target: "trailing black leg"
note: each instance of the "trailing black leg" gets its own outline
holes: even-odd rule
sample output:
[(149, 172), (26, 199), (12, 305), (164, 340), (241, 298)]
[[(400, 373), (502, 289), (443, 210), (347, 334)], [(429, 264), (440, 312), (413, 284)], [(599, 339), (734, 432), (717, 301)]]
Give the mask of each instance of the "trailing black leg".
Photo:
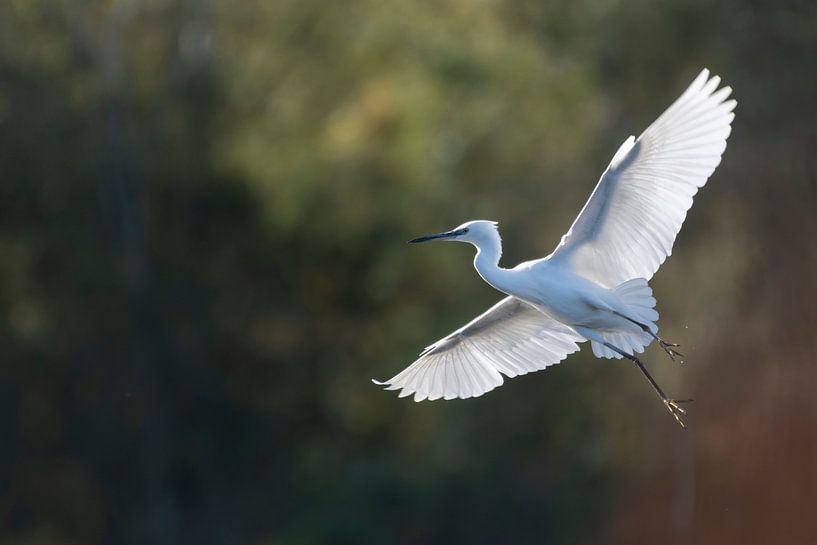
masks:
[(622, 356), (634, 362), (651, 385), (656, 393), (680, 425), (684, 428), (687, 428), (682, 418), (686, 412), (679, 404), (692, 402), (692, 399), (677, 400), (668, 398), (640, 360), (635, 356), (630, 354), (607, 342), (603, 342), (604, 345)]

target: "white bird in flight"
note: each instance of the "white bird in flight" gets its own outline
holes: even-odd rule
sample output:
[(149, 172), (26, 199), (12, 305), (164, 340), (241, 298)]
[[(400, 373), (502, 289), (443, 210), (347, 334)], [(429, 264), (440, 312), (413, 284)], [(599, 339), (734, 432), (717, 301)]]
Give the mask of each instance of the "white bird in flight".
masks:
[(477, 397), (503, 384), (503, 379), (546, 368), (579, 349), (578, 343), (590, 340), (594, 355), (603, 358), (627, 358), (636, 364), (675, 419), (684, 427), (682, 401), (668, 398), (636, 355), (655, 339), (673, 360), (681, 354), (658, 336), (656, 301), (647, 282), (667, 257), (696, 194), (720, 163), (730, 131), (736, 100), (728, 100), (731, 87), (718, 88), (721, 79), (704, 68), (683, 94), (636, 139), (632, 135), (620, 146), (573, 225), (550, 256), (522, 263), (511, 269), (500, 268), (501, 241), (496, 222), (480, 220), (467, 222), (452, 230), (411, 240), (413, 244), (433, 240), (462, 241), (476, 246), (474, 266), (484, 281), (508, 296), (469, 323), (426, 348), (415, 362), (388, 381), (375, 383), (400, 392), (400, 398), (413, 394), (415, 401)]

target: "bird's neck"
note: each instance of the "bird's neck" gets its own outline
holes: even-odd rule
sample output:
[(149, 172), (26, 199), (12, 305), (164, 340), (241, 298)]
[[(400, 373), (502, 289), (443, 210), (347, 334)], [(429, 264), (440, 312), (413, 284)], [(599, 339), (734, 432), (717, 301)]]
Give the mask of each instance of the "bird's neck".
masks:
[(509, 271), (500, 267), (499, 262), (501, 255), (501, 242), (492, 242), (491, 244), (477, 245), (477, 253), (474, 260), (474, 265), (480, 276), (488, 283), (499, 290), (508, 293), (508, 277)]

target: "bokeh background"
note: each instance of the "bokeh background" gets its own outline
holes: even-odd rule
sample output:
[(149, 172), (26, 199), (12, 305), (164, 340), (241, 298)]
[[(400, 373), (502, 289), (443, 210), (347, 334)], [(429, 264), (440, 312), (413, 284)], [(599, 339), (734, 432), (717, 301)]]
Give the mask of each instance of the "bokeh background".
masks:
[[(243, 0), (4, 0), (0, 6), (0, 540), (10, 544), (531, 544), (806, 544), (817, 536), (817, 99), (817, 3), (810, 1), (382, 0)], [(679, 367), (652, 346), (646, 355), (649, 368), (672, 395), (695, 397), (686, 433), (676, 425), (633, 367), (623, 362), (594, 359), (588, 350), (475, 400), (416, 404), (372, 386), (370, 377), (387, 378), (411, 362), (420, 349), (493, 304), (500, 297), (475, 275), (466, 245), (407, 246), (403, 241), (475, 218), (500, 220), (507, 265), (549, 253), (576, 214), (620, 142), (646, 127), (706, 65), (734, 87), (739, 106), (723, 163), (697, 199), (671, 257), (654, 279), (664, 337), (681, 343), (688, 363)]]

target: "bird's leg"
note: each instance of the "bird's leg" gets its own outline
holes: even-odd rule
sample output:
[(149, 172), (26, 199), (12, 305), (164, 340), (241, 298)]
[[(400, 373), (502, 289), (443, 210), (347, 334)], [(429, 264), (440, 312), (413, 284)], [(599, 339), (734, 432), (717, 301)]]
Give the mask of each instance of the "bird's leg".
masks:
[(658, 342), (661, 347), (668, 355), (672, 361), (679, 361), (679, 363), (684, 363), (683, 359), (676, 360), (676, 355), (680, 358), (686, 357), (683, 354), (673, 349), (680, 346), (680, 344), (667, 342), (660, 337), (655, 333), (646, 325), (613, 310), (613, 313), (623, 318), (640, 327), (645, 332), (649, 334)]
[(602, 343), (612, 350), (635, 363), (649, 382), (656, 393), (682, 428), (687, 429), (682, 417), (686, 412), (679, 404), (692, 402), (692, 399), (677, 400), (668, 398), (640, 360), (632, 355), (607, 342)]

